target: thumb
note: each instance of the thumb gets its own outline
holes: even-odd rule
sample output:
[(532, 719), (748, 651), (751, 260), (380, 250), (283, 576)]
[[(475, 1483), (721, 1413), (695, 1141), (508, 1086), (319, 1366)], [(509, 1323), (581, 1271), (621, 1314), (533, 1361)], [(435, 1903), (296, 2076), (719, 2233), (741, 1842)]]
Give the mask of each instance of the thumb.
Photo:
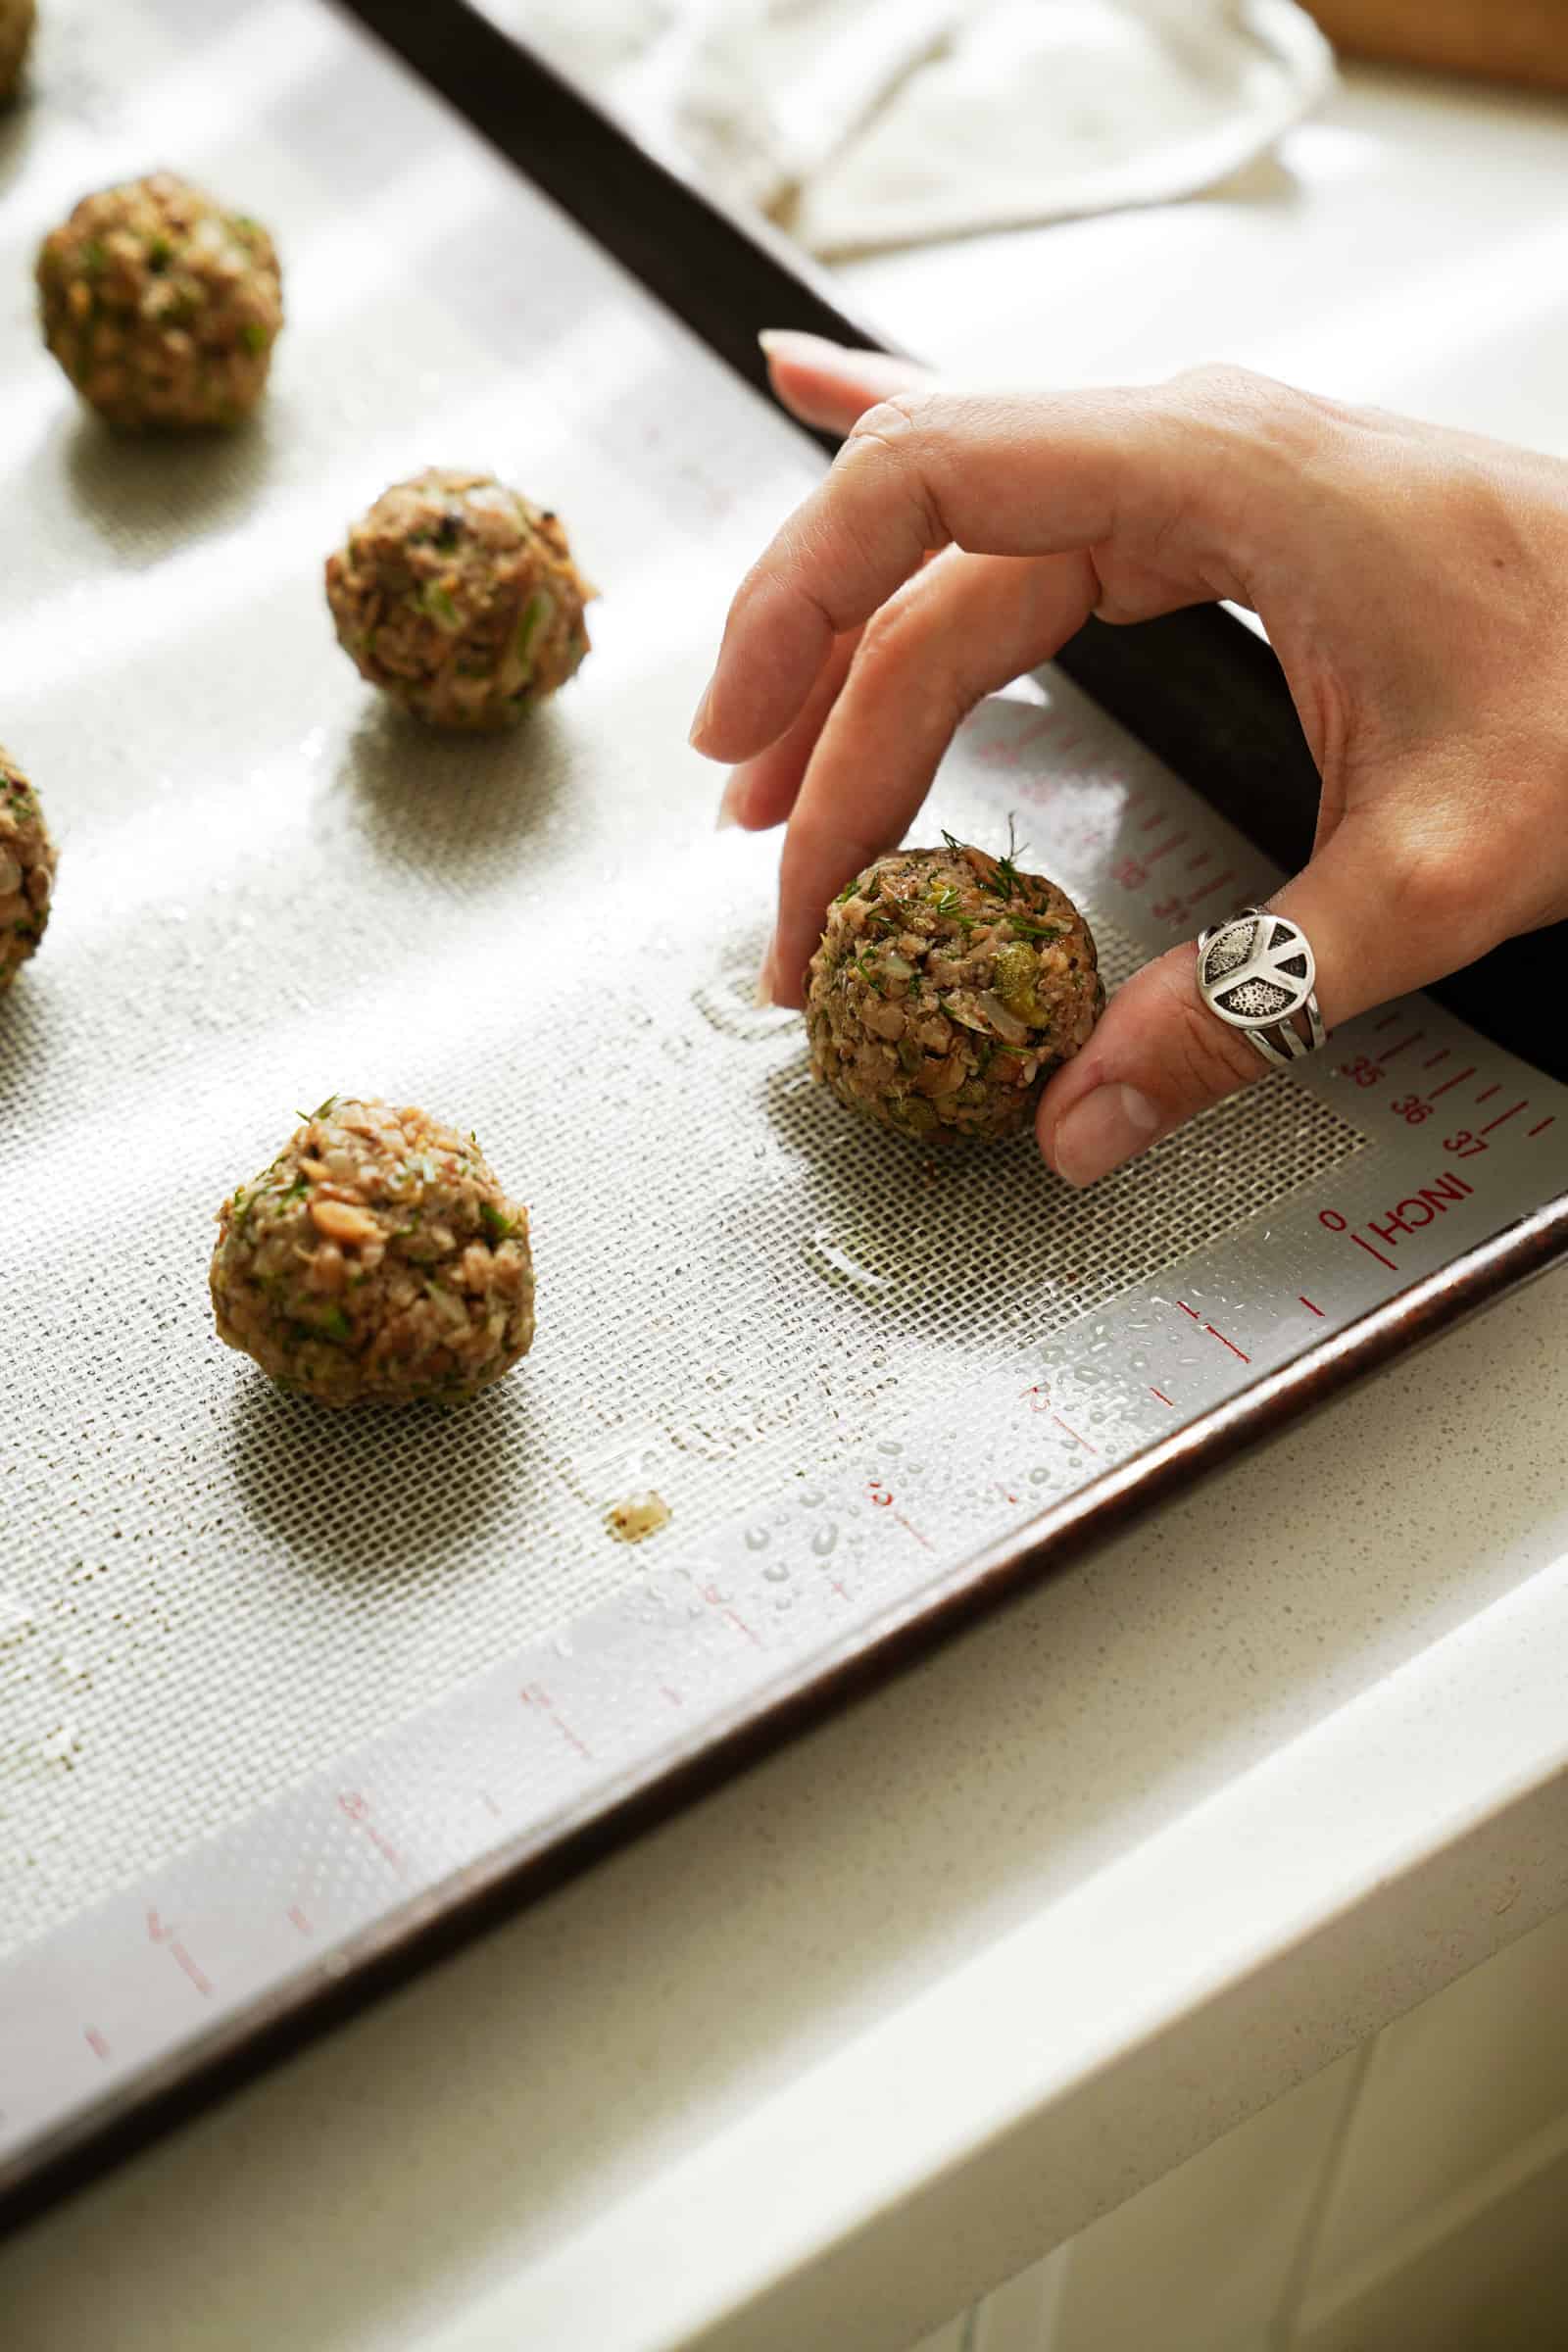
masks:
[[(1047, 1164), (1072, 1186), (1088, 1186), (1148, 1149), (1200, 1111), (1268, 1073), (1270, 1066), (1243, 1033), (1220, 1019), (1198, 995), (1196, 942), (1187, 942), (1144, 967), (1119, 990), (1083, 1051), (1053, 1079), (1041, 1100), (1036, 1128)], [(1330, 1028), (1452, 968), (1457, 959), (1451, 928), (1443, 927), (1434, 903), (1429, 921), (1403, 900), (1396, 868), (1351, 838), (1355, 829), (1347, 822), (1306, 868), (1267, 902), (1270, 909), (1298, 923), (1314, 952), (1318, 1001)]]
[(760, 337), (774, 391), (787, 408), (808, 424), (845, 435), (868, 407), (931, 380), (926, 370), (911, 362), (874, 351), (849, 349), (821, 337), (794, 330), (767, 329)]

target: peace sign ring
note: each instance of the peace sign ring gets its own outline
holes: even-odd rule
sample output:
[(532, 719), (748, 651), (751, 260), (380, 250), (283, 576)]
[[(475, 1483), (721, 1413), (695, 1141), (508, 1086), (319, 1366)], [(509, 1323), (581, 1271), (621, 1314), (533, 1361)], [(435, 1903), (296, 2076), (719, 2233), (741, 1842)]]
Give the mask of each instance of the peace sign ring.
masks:
[[(1282, 1066), (1323, 1045), (1326, 1031), (1315, 992), (1315, 958), (1303, 932), (1291, 919), (1251, 906), (1203, 931), (1199, 939), (1198, 991), (1207, 1008), (1228, 1024), (1241, 1030), (1266, 1061)], [(1296, 1023), (1304, 1015), (1309, 1035), (1303, 1035)]]

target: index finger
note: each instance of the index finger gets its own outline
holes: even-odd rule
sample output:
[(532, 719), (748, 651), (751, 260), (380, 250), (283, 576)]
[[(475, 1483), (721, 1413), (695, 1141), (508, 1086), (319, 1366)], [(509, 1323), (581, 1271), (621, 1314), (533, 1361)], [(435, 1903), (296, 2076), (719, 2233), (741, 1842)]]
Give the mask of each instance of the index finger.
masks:
[(1238, 433), (1255, 421), (1250, 399), (1220, 380), (1186, 379), (1152, 391), (1113, 390), (1064, 396), (915, 389), (881, 402), (858, 419), (824, 481), (786, 522), (747, 576), (732, 604), (716, 668), (692, 736), (697, 748), (715, 759), (739, 761), (775, 740), (797, 714), (835, 637), (868, 619), (932, 551), (953, 544), (973, 552), (1026, 557), (1112, 546), (1117, 553), (1156, 561), (1165, 575), (1190, 573), (1193, 598), (1236, 593), (1232, 523)]

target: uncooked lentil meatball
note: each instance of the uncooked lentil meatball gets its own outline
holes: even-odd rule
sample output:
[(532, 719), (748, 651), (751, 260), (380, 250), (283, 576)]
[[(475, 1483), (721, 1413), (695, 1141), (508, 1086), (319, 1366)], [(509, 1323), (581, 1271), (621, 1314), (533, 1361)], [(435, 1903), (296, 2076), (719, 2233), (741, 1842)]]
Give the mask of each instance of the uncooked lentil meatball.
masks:
[(375, 1098), (333, 1097), (299, 1127), (268, 1169), (222, 1203), (210, 1280), (220, 1338), (247, 1353), (281, 1386), (334, 1405), (371, 1398), (466, 1398), (499, 1378), (528, 1351), (534, 1333), (534, 1288), (527, 1210), (507, 1196), (472, 1136), (465, 1137), (415, 1107), (394, 1107)]
[(487, 729), (506, 725), (569, 680), (590, 649), (583, 605), (593, 592), (576, 572), (562, 522), (487, 473), (433, 467), (385, 491), (350, 531), (346, 545), (326, 562), (326, 590), (339, 640), (366, 678), (423, 720), (455, 728)]
[(36, 270), (45, 341), (82, 397), (114, 425), (124, 430), (230, 426), (252, 410), (267, 382), (273, 342), (282, 322), (280, 273), (272, 241), (265, 228), (171, 173), (162, 172), (87, 196), (42, 243)]
[(0, 0), (0, 103), (11, 98), (18, 88), (34, 28), (36, 0)]
[(1048, 1076), (1085, 1044), (1105, 1004), (1093, 938), (1081, 914), (1057, 885), (950, 837), (944, 850), (909, 850), (883, 858), (864, 870), (834, 902), (808, 971), (807, 1013), (812, 1069), (847, 1105), (905, 1135), (1004, 1137), (1026, 1123)]
[(44, 821), (36, 794), (24, 774), (0, 746), (0, 990), (8, 985), (22, 965), (35, 952), (48, 921), (57, 855)]

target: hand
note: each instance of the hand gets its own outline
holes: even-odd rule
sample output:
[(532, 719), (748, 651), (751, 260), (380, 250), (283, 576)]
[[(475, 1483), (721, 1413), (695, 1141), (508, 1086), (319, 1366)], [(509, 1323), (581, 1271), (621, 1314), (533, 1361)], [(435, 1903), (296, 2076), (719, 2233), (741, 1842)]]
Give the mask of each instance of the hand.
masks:
[[(1372, 411), (1355, 411), (1237, 369), (1201, 369), (1159, 387), (1073, 394), (969, 393), (920, 381), (906, 365), (794, 335), (768, 338), (774, 386), (797, 415), (850, 435), (827, 477), (784, 526), (739, 589), (692, 737), (700, 751), (737, 765), (724, 797), (727, 815), (753, 829), (787, 821), (777, 928), (762, 981), (778, 1002), (798, 1004), (826, 906), (851, 875), (905, 836), (958, 719), (984, 696), (1054, 654), (1090, 613), (1120, 623), (1223, 597), (1258, 612), (1283, 666), (1323, 784), (1312, 858), (1272, 903), (1301, 925), (1316, 952), (1319, 1001), (1330, 1026), (1456, 969), (1507, 937), (1568, 915), (1568, 467), (1544, 458)], [(1260, 1057), (1197, 999), (1191, 942), (1159, 957), (1122, 987), (1084, 1051), (1056, 1074), (1041, 1099), (1037, 1130), (1047, 1161), (1070, 1183), (1088, 1184), (1265, 1070)]]

